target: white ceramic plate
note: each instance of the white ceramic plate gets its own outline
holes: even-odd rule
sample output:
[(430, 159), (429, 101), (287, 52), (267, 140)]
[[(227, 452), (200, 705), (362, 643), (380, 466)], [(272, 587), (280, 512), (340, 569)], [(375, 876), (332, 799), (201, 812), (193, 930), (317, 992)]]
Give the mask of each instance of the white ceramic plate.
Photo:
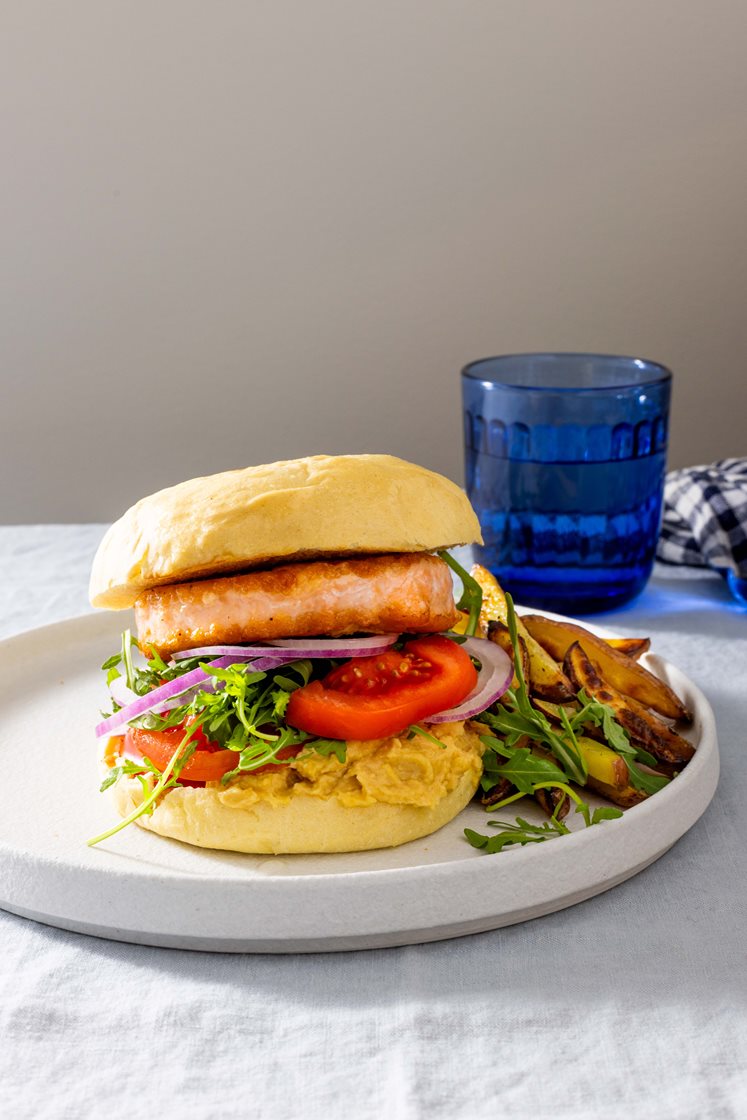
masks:
[[(436, 834), (394, 849), (343, 855), (256, 857), (195, 848), (130, 827), (92, 850), (85, 841), (116, 822), (110, 799), (100, 793), (93, 727), (107, 698), (99, 665), (118, 647), (123, 615), (96, 614), (31, 631), (0, 643), (0, 760), (3, 778), (0, 794), (0, 908), (55, 926), (122, 941), (200, 950), (270, 952), (349, 950), (423, 942), (489, 930), (552, 912), (611, 888), (653, 862), (693, 825), (709, 803), (718, 779), (718, 753), (713, 715), (704, 697), (681, 672), (650, 654), (645, 662), (667, 681), (695, 712), (691, 737), (698, 749), (693, 760), (669, 786), (622, 817), (563, 838), (487, 856), (471, 848), (462, 836), (465, 825), (489, 833), (485, 811), (475, 804)], [(524, 800), (517, 811), (538, 821), (543, 818)], [(513, 820), (515, 804), (499, 814)]]

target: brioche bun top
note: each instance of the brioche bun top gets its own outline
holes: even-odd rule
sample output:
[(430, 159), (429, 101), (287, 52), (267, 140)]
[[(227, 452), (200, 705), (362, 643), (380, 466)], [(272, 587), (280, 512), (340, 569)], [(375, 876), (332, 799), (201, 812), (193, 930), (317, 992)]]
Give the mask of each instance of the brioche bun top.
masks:
[(317, 456), (256, 466), (189, 480), (141, 499), (109, 528), (95, 556), (89, 590), (91, 604), (99, 608), (122, 609), (131, 606), (142, 592), (152, 587), (239, 571), (272, 564), (328, 557), (428, 551), (481, 540), (479, 523), (465, 494), (450, 479), (389, 455)]

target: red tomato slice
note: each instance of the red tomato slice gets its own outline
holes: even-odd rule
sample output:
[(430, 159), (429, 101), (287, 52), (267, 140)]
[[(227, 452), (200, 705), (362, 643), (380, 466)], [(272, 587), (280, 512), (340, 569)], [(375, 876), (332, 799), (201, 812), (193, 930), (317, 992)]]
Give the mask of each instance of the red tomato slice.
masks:
[(353, 659), (336, 668), (323, 681), (316, 681), (292, 693), (286, 713), (286, 722), (290, 725), (319, 736), (348, 740), (385, 738), (402, 731), (409, 725), (460, 703), (474, 688), (477, 682), (477, 673), (467, 652), (452, 640), (438, 635), (411, 640), (401, 652), (389, 651), (372, 657)]
[[(218, 744), (207, 739), (199, 729), (193, 738), (197, 748), (181, 770), (179, 781), (201, 783), (220, 780), (225, 774), (236, 767), (239, 757), (238, 752), (222, 749)], [(128, 728), (124, 738), (125, 751), (141, 757), (146, 756), (161, 770), (165, 769), (186, 734), (184, 726), (162, 731)], [(280, 760), (285, 760), (300, 752), (301, 746), (281, 748), (276, 757)], [(276, 768), (275, 764), (269, 763), (246, 773), (251, 774), (262, 773)]]
[[(200, 729), (195, 734), (196, 750), (187, 761), (180, 773), (180, 780), (198, 781), (202, 782), (219, 780), (228, 771), (235, 768), (239, 755), (233, 751), (220, 749), (218, 745), (207, 740)], [(178, 727), (161, 731), (144, 729), (128, 728), (125, 736), (124, 747), (127, 752), (140, 757), (146, 756), (161, 770), (165, 769), (186, 734), (186, 728)]]

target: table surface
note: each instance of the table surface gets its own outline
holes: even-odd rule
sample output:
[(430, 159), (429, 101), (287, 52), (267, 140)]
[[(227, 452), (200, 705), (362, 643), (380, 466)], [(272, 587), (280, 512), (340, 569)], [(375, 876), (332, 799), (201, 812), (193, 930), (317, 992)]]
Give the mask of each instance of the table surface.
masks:
[[(614, 890), (569, 909), (522, 925), (442, 943), (354, 953), (277, 956), (225, 955), (141, 947), (69, 934), (0, 911), (0, 1083), (5, 1114), (15, 1118), (160, 1117), (379, 1120), (443, 1120), (597, 1118), (630, 1120), (747, 1117), (747, 814), (747, 610), (733, 601), (719, 577), (691, 570), (658, 568), (643, 596), (625, 609), (594, 619), (624, 634), (650, 634), (656, 651), (676, 664), (704, 690), (716, 713), (722, 760), (721, 781), (714, 801), (696, 826), (654, 865)], [(0, 638), (84, 612), (89, 565), (105, 526), (0, 526)], [(39, 749), (53, 751), (54, 728), (40, 728)]]

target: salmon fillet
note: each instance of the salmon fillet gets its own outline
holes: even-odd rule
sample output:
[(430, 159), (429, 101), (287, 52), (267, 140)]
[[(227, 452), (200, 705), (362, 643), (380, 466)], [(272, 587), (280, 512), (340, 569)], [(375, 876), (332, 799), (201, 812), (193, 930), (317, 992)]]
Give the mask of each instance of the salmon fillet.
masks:
[(425, 553), (297, 563), (235, 576), (158, 587), (143, 592), (134, 604), (139, 644), (155, 648), (162, 657), (200, 646), (280, 638), (348, 635), (356, 633), (429, 633), (449, 629), (457, 619), (449, 568), (439, 557)]

